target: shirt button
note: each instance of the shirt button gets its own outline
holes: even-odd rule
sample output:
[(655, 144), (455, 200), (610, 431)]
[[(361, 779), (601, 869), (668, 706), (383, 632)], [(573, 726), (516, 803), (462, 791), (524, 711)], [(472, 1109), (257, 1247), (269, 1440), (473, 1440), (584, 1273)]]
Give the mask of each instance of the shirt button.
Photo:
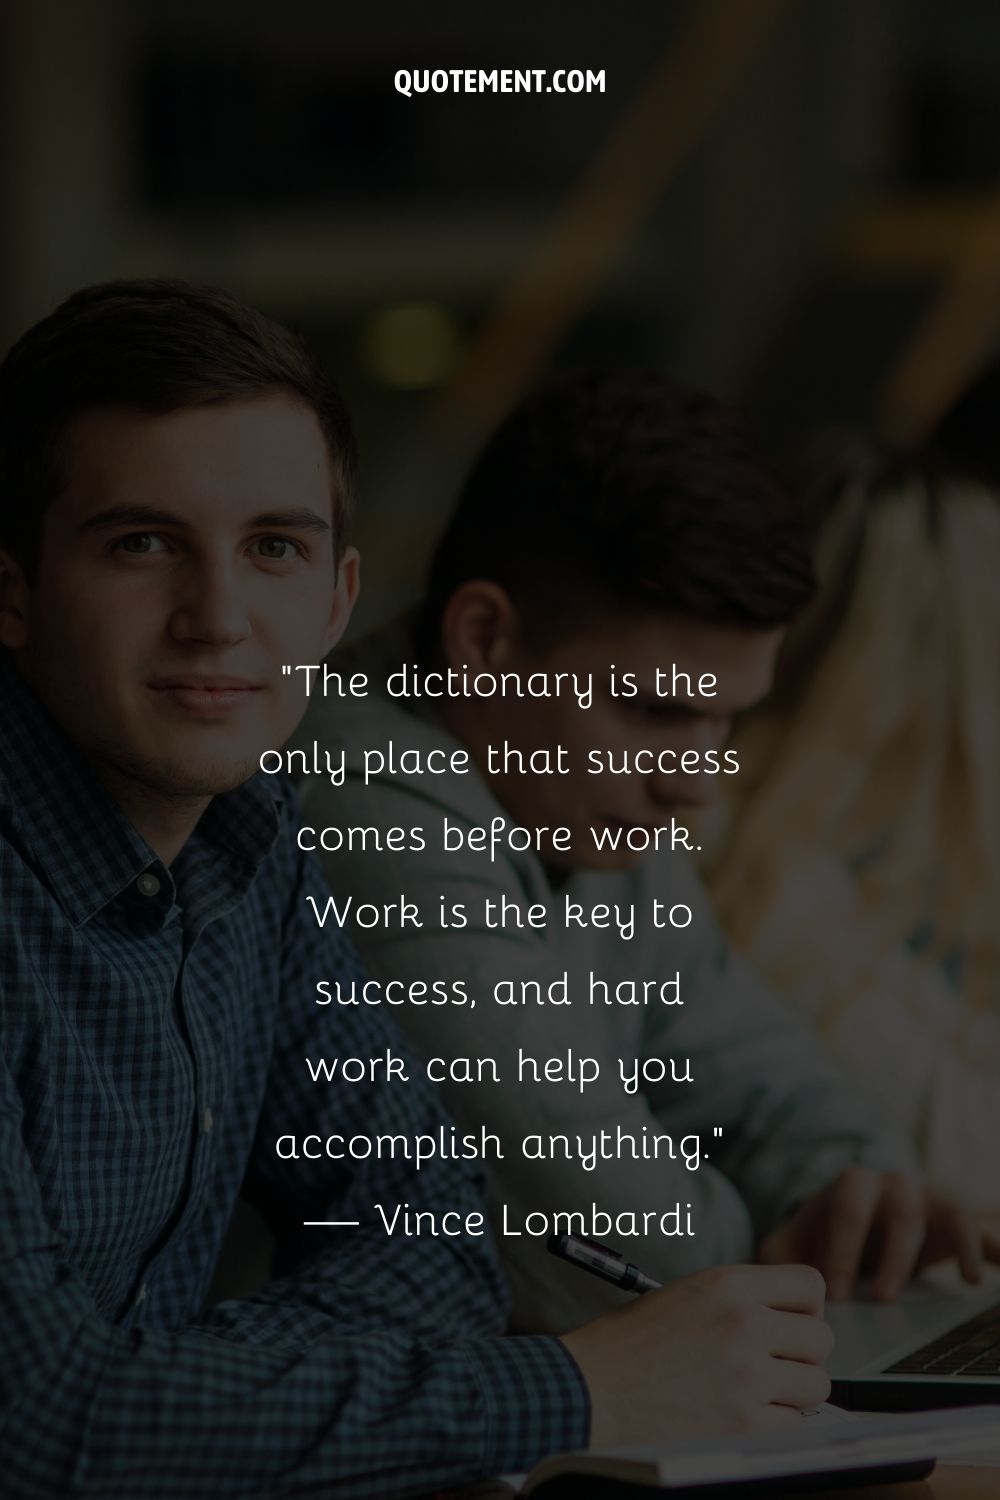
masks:
[(160, 879), (153, 872), (146, 871), (137, 878), (136, 887), (141, 894), (148, 897), (154, 897), (160, 892)]
[(214, 1122), (214, 1117), (211, 1109), (206, 1107), (203, 1113), (202, 1120), (202, 1129), (206, 1134), (212, 1130)]
[(147, 1294), (147, 1284), (145, 1281), (141, 1286), (135, 1298), (134, 1305), (137, 1307), (145, 1301)]

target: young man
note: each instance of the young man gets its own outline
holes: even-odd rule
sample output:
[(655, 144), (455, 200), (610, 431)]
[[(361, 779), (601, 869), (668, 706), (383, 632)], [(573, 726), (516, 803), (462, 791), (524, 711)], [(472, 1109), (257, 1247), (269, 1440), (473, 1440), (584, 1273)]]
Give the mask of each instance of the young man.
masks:
[[(476, 463), (437, 552), (422, 612), (334, 661), (340, 673), (367, 671), (372, 693), (347, 709), (315, 701), (301, 734), (347, 756), (347, 785), (310, 775), (303, 791), (311, 847), (323, 846), (329, 878), (364, 902), (419, 895), (423, 927), (367, 927), (358, 938), (373, 975), (465, 987), (471, 1003), (399, 1005), (398, 1017), (423, 1055), (440, 1057), (445, 1099), (461, 1126), (485, 1126), (502, 1140), (490, 1163), (495, 1219), (515, 1293), (515, 1327), (561, 1331), (620, 1295), (542, 1254), (538, 1234), (568, 1225), (610, 1240), (661, 1281), (736, 1259), (806, 1260), (822, 1270), (835, 1297), (849, 1296), (862, 1266), (871, 1266), (879, 1295), (891, 1299), (919, 1262), (944, 1248), (959, 1251), (967, 1277), (979, 1277), (981, 1248), (964, 1216), (922, 1195), (905, 1144), (893, 1139), (825, 1061), (817, 1041), (778, 1005), (721, 938), (693, 868), (689, 805), (703, 803), (734, 768), (723, 749), (731, 717), (766, 694), (783, 627), (811, 594), (811, 568), (805, 528), (740, 421), (718, 403), (648, 375), (563, 377), (526, 402), (499, 431)], [(407, 773), (405, 748), (469, 752), (469, 768), (451, 776)], [(341, 837), (344, 824), (403, 830), (407, 842), (390, 855)], [(486, 1057), (497, 1066), (470, 1085), (466, 1060)], [(474, 850), (475, 830), (498, 828), (500, 844)], [(411, 853), (415, 826), (426, 848)]]
[[(295, 806), (285, 786), (256, 772), (263, 752), (283, 743), (302, 711), (298, 682), (282, 668), (326, 652), (342, 632), (357, 592), (358, 556), (344, 541), (356, 460), (345, 407), (294, 337), (225, 293), (175, 282), (117, 283), (80, 292), (22, 337), (0, 368), (0, 884), (5, 902), (0, 961), (0, 1461), (5, 1496), (239, 1497), (326, 1493), (374, 1497), (520, 1468), (556, 1447), (785, 1421), (826, 1391), (822, 1282), (809, 1268), (742, 1269), (692, 1281), (558, 1339), (501, 1339), (507, 1304), (470, 1164), (442, 1159), (414, 1168), (412, 1156), (287, 1160), (281, 1138), (412, 1140), (448, 1132), (446, 1115), (392, 1028), (374, 1008), (334, 1016), (315, 1007), (316, 979), (362, 982), (350, 944), (315, 924), (309, 903), (327, 900), (317, 867), (297, 850)], [(252, 1298), (204, 1308), (211, 1271), (241, 1183), (278, 1232), (278, 1278)], [(405, 1086), (370, 1068), (361, 1082), (313, 1086), (305, 1058), (320, 1051), (350, 1059), (398, 1058), (412, 1075)], [(388, 1233), (378, 1214), (401, 1203), (449, 1225), (441, 1234)]]

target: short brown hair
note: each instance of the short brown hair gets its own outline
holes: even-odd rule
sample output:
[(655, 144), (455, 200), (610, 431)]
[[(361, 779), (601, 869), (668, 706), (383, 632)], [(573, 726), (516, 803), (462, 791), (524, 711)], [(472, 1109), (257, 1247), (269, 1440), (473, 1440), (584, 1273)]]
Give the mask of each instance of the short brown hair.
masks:
[(663, 609), (715, 621), (767, 628), (787, 623), (810, 598), (814, 585), (810, 537), (803, 510), (768, 462), (748, 421), (712, 397), (646, 370), (572, 372), (556, 377), (514, 411), (489, 442), (471, 470), (432, 563), (424, 622), (424, 640), (429, 644), (450, 595), (464, 580), (480, 576), (499, 582), (524, 609), (551, 628), (567, 606), (604, 603), (635, 610)]
[(334, 479), (335, 550), (339, 559), (353, 502), (358, 453), (349, 414), (336, 386), (327, 378), (298, 335), (223, 289), (168, 278), (111, 281), (79, 290), (19, 338), (0, 365), (0, 542), (14, 553), (31, 576), (37, 566), (44, 511), (60, 490), (64, 435), (70, 420), (88, 410), (113, 406), (164, 413), (189, 407), (287, 392), (315, 413), (327, 442)]

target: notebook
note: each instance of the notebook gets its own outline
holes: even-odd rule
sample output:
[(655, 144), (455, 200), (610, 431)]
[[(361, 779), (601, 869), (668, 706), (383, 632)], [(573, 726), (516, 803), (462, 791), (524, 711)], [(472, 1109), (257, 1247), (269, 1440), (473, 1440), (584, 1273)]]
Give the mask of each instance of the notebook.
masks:
[(557, 1500), (639, 1500), (655, 1491), (696, 1500), (740, 1500), (753, 1495), (774, 1496), (786, 1488), (797, 1492), (851, 1483), (899, 1482), (927, 1477), (937, 1459), (959, 1458), (978, 1448), (996, 1448), (1000, 1440), (1000, 1411), (995, 1407), (979, 1407), (845, 1422), (805, 1423), (801, 1429), (713, 1439), (684, 1440), (622, 1448), (563, 1454), (541, 1462), (528, 1475), (508, 1482), (507, 1489), (489, 1491)]

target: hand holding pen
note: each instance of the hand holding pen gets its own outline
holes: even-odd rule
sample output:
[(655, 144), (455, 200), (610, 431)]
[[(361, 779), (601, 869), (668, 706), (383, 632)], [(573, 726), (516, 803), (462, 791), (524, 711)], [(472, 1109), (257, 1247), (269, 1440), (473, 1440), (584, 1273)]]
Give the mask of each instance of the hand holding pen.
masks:
[(822, 1319), (825, 1285), (819, 1273), (807, 1266), (735, 1266), (700, 1272), (662, 1288), (652, 1277), (604, 1245), (572, 1235), (556, 1235), (548, 1248), (565, 1261), (622, 1289), (644, 1294), (561, 1337), (587, 1383), (592, 1408), (591, 1444), (600, 1445), (796, 1426), (801, 1411), (826, 1402), (831, 1385), (822, 1365), (833, 1345), (832, 1332)]

